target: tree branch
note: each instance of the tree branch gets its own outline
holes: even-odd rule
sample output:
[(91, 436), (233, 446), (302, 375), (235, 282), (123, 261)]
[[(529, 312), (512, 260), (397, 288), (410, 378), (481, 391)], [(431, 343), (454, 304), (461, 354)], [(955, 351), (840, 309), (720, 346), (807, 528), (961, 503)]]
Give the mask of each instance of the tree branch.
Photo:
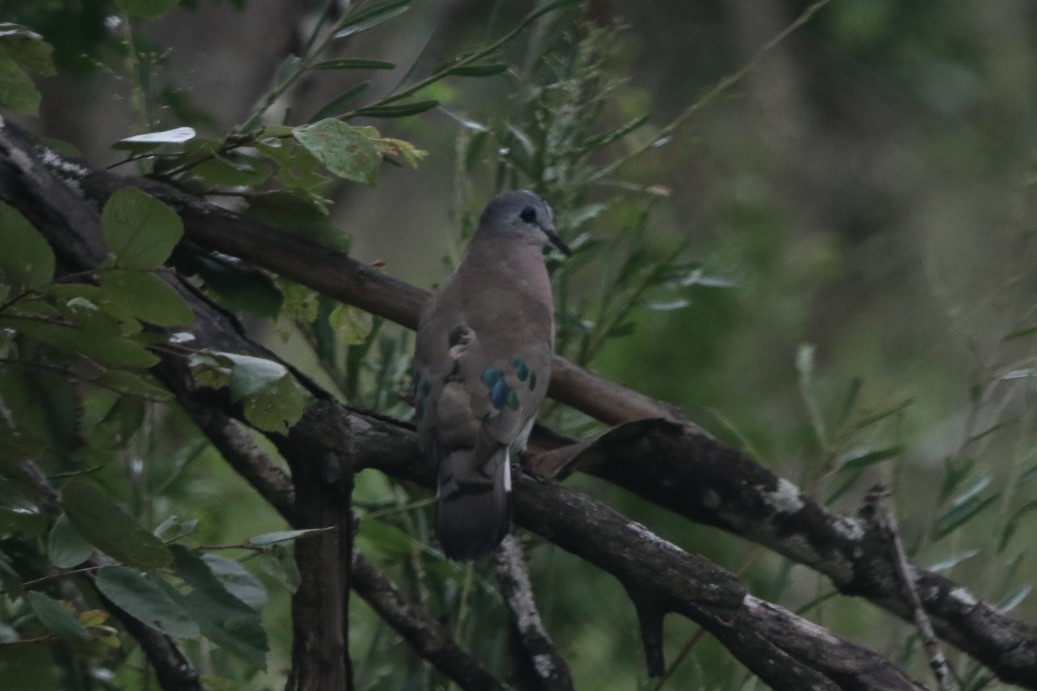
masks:
[[(587, 448), (577, 462), (582, 467), (694, 519), (745, 536), (828, 575), (843, 592), (865, 596), (902, 617), (912, 614), (898, 591), (883, 580), (892, 568), (887, 555), (877, 561), (862, 561), (857, 554), (876, 555), (875, 538), (858, 520), (831, 514), (783, 480), (682, 420), (676, 410), (560, 361), (551, 395), (609, 423), (652, 415), (667, 418), (623, 427)], [(566, 488), (518, 477), (515, 484), (516, 518), (523, 525), (615, 575), (631, 591), (651, 594), (664, 610), (687, 615), (711, 632), (764, 681), (783, 688), (830, 688), (836, 680), (868, 670), (867, 679), (882, 679), (881, 686), (862, 681), (862, 688), (914, 688), (914, 684), (882, 657), (834, 636), (785, 611), (746, 595), (732, 575), (703, 559), (688, 554), (583, 495)], [(98, 260), (96, 206), (115, 188), (126, 183), (141, 186), (179, 209), (194, 242), (247, 257), (279, 272), (396, 321), (412, 324), (423, 293), (337, 254), (263, 228), (150, 181), (126, 179), (67, 162), (9, 123), (0, 129), (0, 197), (11, 202), (48, 236), (62, 260), (73, 266), (93, 266)], [(1004, 615), (949, 580), (916, 568), (918, 590), (941, 635), (989, 666), (1003, 679), (1037, 688), (1034, 627)], [(353, 468), (376, 467), (392, 475), (430, 484), (430, 473), (418, 456), (411, 429), (405, 425), (339, 408), (355, 454)], [(231, 318), (194, 293), (189, 300), (196, 313), (196, 328), (231, 352), (265, 352), (242, 335)], [(820, 660), (809, 656), (819, 650), (839, 651)], [(88, 224), (70, 221), (85, 213)], [(849, 662), (840, 665), (830, 661), (833, 656)]]

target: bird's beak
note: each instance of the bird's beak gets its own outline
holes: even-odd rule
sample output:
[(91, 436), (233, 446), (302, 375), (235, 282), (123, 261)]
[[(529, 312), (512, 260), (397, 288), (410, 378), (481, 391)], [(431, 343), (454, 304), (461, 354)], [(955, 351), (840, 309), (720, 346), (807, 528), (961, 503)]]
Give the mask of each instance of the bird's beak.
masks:
[(548, 238), (551, 244), (553, 245), (567, 257), (572, 255), (572, 251), (569, 247), (556, 233), (552, 227), (548, 226), (546, 227), (542, 226), (542, 230)]

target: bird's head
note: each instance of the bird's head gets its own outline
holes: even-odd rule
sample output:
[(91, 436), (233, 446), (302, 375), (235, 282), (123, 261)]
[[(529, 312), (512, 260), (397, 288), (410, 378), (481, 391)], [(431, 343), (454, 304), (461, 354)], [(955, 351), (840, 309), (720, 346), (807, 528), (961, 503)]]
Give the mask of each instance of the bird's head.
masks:
[(525, 240), (542, 246), (550, 243), (567, 256), (571, 255), (571, 250), (555, 232), (553, 224), (553, 214), (549, 205), (537, 195), (528, 191), (520, 190), (502, 193), (493, 198), (484, 211), (480, 219), (480, 229), (488, 233), (499, 234)]

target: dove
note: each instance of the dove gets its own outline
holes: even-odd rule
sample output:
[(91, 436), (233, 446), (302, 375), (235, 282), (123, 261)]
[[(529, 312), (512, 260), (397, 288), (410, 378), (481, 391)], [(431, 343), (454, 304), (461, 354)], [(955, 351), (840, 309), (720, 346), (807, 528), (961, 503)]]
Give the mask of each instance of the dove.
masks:
[(419, 314), (413, 370), (415, 414), (420, 449), (437, 470), (437, 536), (444, 555), (453, 560), (471, 560), (492, 552), (507, 534), (510, 524), (511, 458), (526, 453), (526, 443), (549, 384), (555, 336), (553, 297), (543, 250), (549, 243), (568, 256), (572, 252), (555, 232), (551, 207), (530, 191), (510, 191), (494, 197), (484, 210), (461, 264), (436, 289)]

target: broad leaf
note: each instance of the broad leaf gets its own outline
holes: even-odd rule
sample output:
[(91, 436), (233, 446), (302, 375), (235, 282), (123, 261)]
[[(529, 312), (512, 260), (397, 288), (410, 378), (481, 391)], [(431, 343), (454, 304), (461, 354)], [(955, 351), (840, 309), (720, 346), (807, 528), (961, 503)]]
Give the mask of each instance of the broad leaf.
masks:
[(95, 583), (98, 589), (117, 606), (151, 628), (177, 638), (198, 639), (201, 634), (201, 628), (182, 605), (182, 598), (171, 597), (169, 589), (165, 588), (158, 577), (121, 566), (105, 566), (98, 571)]
[(173, 210), (143, 192), (131, 187), (124, 187), (114, 192), (103, 208), (101, 225), (108, 246), (116, 256), (117, 264), (122, 268), (148, 270), (160, 267), (170, 254), (183, 235), (183, 223)]
[(93, 332), (86, 334), (84, 330), (67, 325), (35, 319), (12, 317), (0, 317), (0, 328), (9, 328), (28, 337), (71, 353), (78, 353), (93, 359), (103, 365), (139, 369), (149, 368), (158, 362), (158, 358), (152, 354), (141, 344), (128, 338)]
[(60, 568), (66, 569), (76, 567), (91, 557), (94, 552), (94, 547), (82, 537), (63, 513), (55, 522), (51, 530), (48, 543), (48, 557), (52, 564)]
[(20, 491), (11, 482), (1, 482), (0, 487), (0, 536), (6, 536), (13, 535), (25, 538), (32, 538), (42, 533), (46, 527), (46, 517), (38, 506)]
[(120, 562), (143, 569), (167, 566), (172, 562), (172, 556), (164, 544), (150, 532), (142, 527), (116, 502), (107, 494), (94, 484), (84, 480), (73, 479), (66, 482), (60, 492), (61, 506), (71, 522), (81, 535), (99, 549)]
[(277, 544), (293, 541), (301, 537), (315, 534), (326, 531), (326, 528), (313, 528), (309, 529), (305, 529), (285, 531), (281, 531), (263, 534), (251, 537), (245, 542), (250, 546), (256, 548), (265, 548)]
[(238, 562), (213, 554), (205, 554), (201, 558), (229, 592), (246, 604), (257, 610), (267, 603), (267, 592), (262, 583)]
[(0, 52), (0, 106), (16, 112), (34, 115), (38, 112), (41, 97), (29, 75), (8, 55)]
[(145, 322), (159, 326), (173, 326), (190, 325), (193, 320), (193, 315), (187, 303), (174, 288), (157, 276), (149, 272), (118, 269), (112, 269), (101, 274), (100, 283), (109, 304), (116, 313), (128, 315)]
[(259, 613), (229, 591), (205, 561), (181, 546), (175, 545), (170, 548), (175, 556), (175, 573), (193, 588), (183, 599), (183, 604), (194, 620), (198, 622), (204, 635), (218, 645), (256, 667), (262, 669), (266, 667), (265, 655), (268, 648), (266, 636)]
[(371, 140), (356, 129), (338, 120), (329, 118), (307, 126), (296, 128), (293, 133), (296, 140), (325, 165), (328, 170), (341, 178), (370, 185), (376, 183), (381, 157)]
[(40, 290), (52, 281), (55, 265), (55, 256), (49, 244), (39, 232), (16, 210), (4, 202), (0, 202), (0, 246), (3, 250), (0, 254), (0, 282), (11, 287), (11, 294), (17, 294), (25, 290)]
[(28, 592), (25, 596), (28, 603), (34, 614), (45, 627), (60, 638), (71, 643), (83, 643), (90, 640), (90, 634), (79, 622), (77, 618), (72, 612), (59, 602), (40, 592)]

